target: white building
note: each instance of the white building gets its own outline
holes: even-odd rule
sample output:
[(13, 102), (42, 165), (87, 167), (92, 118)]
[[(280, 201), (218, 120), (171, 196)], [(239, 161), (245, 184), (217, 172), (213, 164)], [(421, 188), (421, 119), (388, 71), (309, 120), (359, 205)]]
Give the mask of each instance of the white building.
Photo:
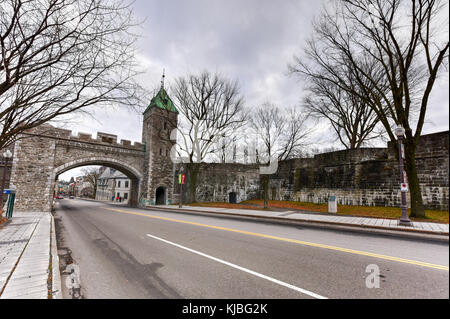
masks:
[(115, 169), (107, 167), (101, 167), (100, 170), (101, 174), (98, 179), (96, 196), (96, 200), (107, 201), (113, 201), (117, 202), (128, 203), (131, 184), (130, 179), (125, 175), (119, 171)]

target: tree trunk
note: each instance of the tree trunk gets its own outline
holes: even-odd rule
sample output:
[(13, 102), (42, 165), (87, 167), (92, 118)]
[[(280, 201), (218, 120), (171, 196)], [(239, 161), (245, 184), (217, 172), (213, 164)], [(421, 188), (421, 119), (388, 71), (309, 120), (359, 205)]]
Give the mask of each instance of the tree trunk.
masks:
[(200, 163), (192, 163), (188, 165), (189, 179), (189, 202), (191, 203), (195, 203), (196, 201), (196, 191), (198, 175), (200, 167)]
[(414, 144), (405, 139), (405, 155), (406, 159), (404, 165), (405, 170), (407, 175), (410, 195), (411, 209), (410, 217), (418, 217), (425, 218), (425, 213), (421, 192), (417, 171), (415, 160), (415, 152), (416, 148)]

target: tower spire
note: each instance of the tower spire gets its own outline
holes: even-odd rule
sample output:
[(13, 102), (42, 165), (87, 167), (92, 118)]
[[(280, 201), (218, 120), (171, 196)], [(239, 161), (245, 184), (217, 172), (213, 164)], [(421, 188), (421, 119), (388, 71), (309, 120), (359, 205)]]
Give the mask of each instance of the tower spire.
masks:
[(161, 83), (161, 88), (164, 88), (165, 72), (165, 70), (163, 67), (163, 73)]

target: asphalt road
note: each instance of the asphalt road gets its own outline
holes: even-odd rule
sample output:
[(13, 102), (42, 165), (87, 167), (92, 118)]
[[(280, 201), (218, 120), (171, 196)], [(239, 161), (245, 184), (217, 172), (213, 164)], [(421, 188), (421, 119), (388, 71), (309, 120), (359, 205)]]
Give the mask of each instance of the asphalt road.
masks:
[[(161, 212), (124, 207), (90, 201), (64, 199), (58, 201), (56, 213), (58, 245), (62, 252), (66, 247), (72, 251), (71, 256), (80, 269), (81, 295), (85, 298), (230, 298), (234, 299), (349, 298), (449, 298), (449, 244), (444, 243), (361, 233), (354, 233), (296, 226), (272, 224), (246, 220), (185, 213)], [(65, 298), (72, 298), (64, 287), (63, 292)], [(367, 288), (378, 284), (380, 288)]]

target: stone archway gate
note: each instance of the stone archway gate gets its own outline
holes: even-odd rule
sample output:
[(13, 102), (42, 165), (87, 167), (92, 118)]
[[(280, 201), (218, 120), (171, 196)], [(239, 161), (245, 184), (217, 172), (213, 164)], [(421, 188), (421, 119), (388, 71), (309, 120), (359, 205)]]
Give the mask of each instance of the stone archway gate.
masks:
[(73, 168), (88, 165), (103, 165), (118, 169), (131, 179), (130, 206), (137, 206), (143, 189), (144, 174), (143, 170), (145, 154), (144, 145), (136, 142), (132, 144), (126, 140), (122, 140), (118, 144), (116, 135), (97, 132), (97, 138), (93, 139), (90, 134), (79, 133), (78, 136), (73, 136), (71, 130), (59, 129), (49, 125), (44, 125), (28, 131), (20, 136), (14, 147), (14, 157), (12, 166), (10, 184), (16, 186), (16, 211), (51, 211), (56, 178), (60, 174)]

